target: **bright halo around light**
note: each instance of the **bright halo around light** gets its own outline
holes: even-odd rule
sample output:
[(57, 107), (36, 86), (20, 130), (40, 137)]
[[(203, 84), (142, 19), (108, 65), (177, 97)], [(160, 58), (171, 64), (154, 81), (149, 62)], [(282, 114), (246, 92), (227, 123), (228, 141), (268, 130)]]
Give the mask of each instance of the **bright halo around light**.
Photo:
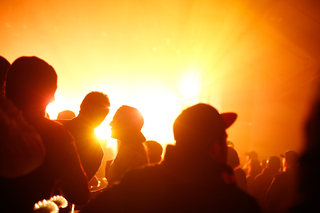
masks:
[[(137, 94), (138, 97), (134, 96), (125, 97), (126, 102), (120, 103), (122, 102), (111, 101), (111, 105), (110, 112), (107, 116), (107, 118), (99, 127), (95, 129), (95, 133), (100, 140), (107, 140), (107, 146), (115, 150), (117, 146), (117, 140), (110, 138), (111, 132), (111, 128), (108, 124), (111, 122), (115, 112), (122, 105), (126, 105), (134, 107), (138, 109), (142, 114), (144, 118), (144, 125), (142, 129), (142, 132), (145, 136), (147, 140), (155, 140), (162, 144), (165, 147), (168, 143), (172, 144), (174, 142), (172, 130), (173, 121), (179, 115), (180, 111), (179, 95), (160, 86), (156, 86), (152, 87), (148, 87), (148, 89), (143, 88), (139, 89), (132, 94)], [(120, 95), (118, 94), (114, 96), (120, 99)], [(110, 100), (112, 100), (111, 95), (110, 94)]]
[[(111, 137), (111, 127), (109, 126), (110, 120), (105, 120), (100, 126), (95, 129), (95, 133), (97, 137), (100, 141), (100, 142), (104, 142), (101, 144), (106, 144), (106, 148), (112, 148), (114, 151), (117, 150), (117, 140), (112, 138)], [(114, 114), (109, 113), (108, 118), (110, 115), (110, 119), (112, 119), (113, 115)]]
[(148, 140), (155, 140), (164, 145), (174, 142), (172, 130), (172, 126), (175, 118), (177, 117), (180, 112), (180, 107), (179, 98), (171, 91), (167, 90), (163, 88), (156, 88), (145, 95), (144, 100), (139, 102), (136, 106), (142, 114), (144, 118), (144, 125), (142, 131), (147, 139)]
[(183, 99), (186, 100), (199, 96), (201, 88), (201, 77), (199, 73), (192, 69), (189, 69), (186, 73), (182, 78), (180, 85), (180, 89), (182, 96)]
[(62, 97), (59, 93), (56, 92), (55, 97), (55, 101), (47, 105), (46, 111), (49, 115), (50, 119), (56, 119), (59, 112), (60, 112), (64, 110), (70, 110), (78, 114), (79, 108), (80, 107), (75, 104)]

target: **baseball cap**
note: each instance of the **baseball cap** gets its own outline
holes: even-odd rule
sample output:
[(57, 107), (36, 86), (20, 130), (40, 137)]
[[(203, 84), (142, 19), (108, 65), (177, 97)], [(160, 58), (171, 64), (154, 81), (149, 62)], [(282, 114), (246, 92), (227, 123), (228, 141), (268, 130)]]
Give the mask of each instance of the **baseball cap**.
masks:
[(232, 112), (222, 113), (220, 114), (217, 109), (210, 105), (209, 104), (199, 103), (188, 108), (182, 111), (182, 113), (178, 116), (174, 122), (173, 129), (174, 137), (176, 141), (177, 146), (193, 148), (198, 149), (204, 149), (208, 148), (214, 140), (223, 138), (225, 134), (225, 130), (233, 124), (237, 118), (237, 114)]

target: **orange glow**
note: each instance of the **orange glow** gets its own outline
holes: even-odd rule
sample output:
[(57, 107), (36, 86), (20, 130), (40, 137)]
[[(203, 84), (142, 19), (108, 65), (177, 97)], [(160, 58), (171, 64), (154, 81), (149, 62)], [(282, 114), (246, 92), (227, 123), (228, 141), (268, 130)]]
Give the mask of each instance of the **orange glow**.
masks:
[(144, 125), (142, 129), (142, 132), (145, 136), (147, 140), (155, 140), (162, 144), (165, 147), (169, 143), (173, 143), (174, 141), (172, 133), (172, 125), (175, 118), (179, 113), (180, 107), (178, 100), (173, 94), (175, 94), (169, 91), (164, 88), (156, 87), (148, 87), (148, 90), (144, 90), (143, 87), (138, 93), (140, 98), (134, 99), (136, 98), (131, 99), (127, 96), (127, 102), (119, 103), (115, 102), (112, 106), (109, 114), (106, 119), (95, 131), (98, 138), (103, 139), (107, 139), (108, 142), (107, 146), (113, 148), (115, 151), (117, 145), (116, 140), (111, 138), (110, 137), (111, 132), (109, 124), (112, 120), (112, 118), (117, 109), (122, 105), (127, 105), (132, 106), (138, 109), (142, 114), (144, 118)]
[(80, 104), (85, 95), (92, 91), (102, 91), (110, 97), (111, 109), (106, 121), (95, 131), (99, 138), (108, 140), (108, 146), (115, 147), (115, 142), (110, 137), (109, 124), (115, 111), (122, 105), (128, 105), (138, 108), (145, 118), (145, 124), (142, 130), (148, 140), (157, 140), (164, 145), (173, 142), (172, 123), (181, 110), (197, 102), (205, 102), (213, 105), (221, 112), (232, 111), (238, 113), (238, 118), (234, 125), (228, 130), (229, 140), (233, 142), (243, 162), (247, 151), (256, 150), (262, 159), (283, 153), (288, 149), (301, 150), (303, 143), (302, 125), (313, 95), (319, 75), (320, 54), (318, 49), (320, 42), (319, 13), (315, 1), (272, 1), (222, 0), (128, 1), (79, 0), (59, 1), (15, 1), (3, 0), (0, 4), (0, 54), (12, 62), (21, 55), (35, 55), (45, 60), (54, 67), (58, 75), (58, 87), (55, 101), (46, 108), (51, 118), (55, 119), (58, 112), (67, 109), (71, 110), (78, 114)]
[(201, 78), (200, 74), (195, 71), (196, 70), (190, 69), (192, 70), (187, 70), (181, 81), (180, 87), (182, 96), (184, 100), (187, 100), (192, 98), (196, 96), (199, 97), (201, 89)]
[(78, 114), (79, 108), (76, 104), (69, 101), (65, 98), (64, 98), (58, 93), (56, 93), (55, 96), (55, 101), (51, 103), (47, 106), (46, 110), (49, 115), (51, 119), (56, 119), (59, 112), (63, 111), (64, 110), (70, 110)]
[[(108, 142), (107, 146), (116, 150), (116, 140), (110, 137), (111, 133), (109, 124), (112, 120), (112, 118), (117, 109), (122, 105), (129, 105), (137, 108), (143, 115), (145, 122), (142, 131), (147, 140), (155, 140), (165, 146), (169, 143), (173, 143), (174, 141), (172, 133), (172, 125), (174, 120), (180, 111), (180, 106), (179, 99), (173, 94), (175, 93), (164, 88), (158, 87), (155, 84), (154, 87), (148, 87), (148, 89), (141, 88), (138, 92), (139, 96), (138, 98), (123, 97), (127, 100), (122, 103), (116, 101), (112, 102), (112, 98), (110, 98), (111, 104), (110, 112), (106, 119), (99, 127), (94, 130), (99, 139), (106, 139)], [(79, 104), (72, 103), (61, 97), (59, 93), (55, 93), (55, 101), (47, 106), (47, 111), (51, 119), (56, 119), (58, 113), (63, 110), (68, 109), (77, 113), (79, 110), (80, 100)], [(112, 95), (119, 97), (122, 94), (118, 93)]]

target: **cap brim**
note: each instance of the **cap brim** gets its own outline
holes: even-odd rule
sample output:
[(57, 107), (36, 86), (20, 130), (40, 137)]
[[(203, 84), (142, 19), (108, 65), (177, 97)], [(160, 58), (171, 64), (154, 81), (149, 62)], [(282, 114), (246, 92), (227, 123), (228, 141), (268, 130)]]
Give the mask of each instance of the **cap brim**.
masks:
[(226, 113), (222, 113), (220, 114), (224, 121), (226, 126), (226, 128), (228, 128), (234, 123), (237, 118), (237, 114), (232, 112), (228, 112)]

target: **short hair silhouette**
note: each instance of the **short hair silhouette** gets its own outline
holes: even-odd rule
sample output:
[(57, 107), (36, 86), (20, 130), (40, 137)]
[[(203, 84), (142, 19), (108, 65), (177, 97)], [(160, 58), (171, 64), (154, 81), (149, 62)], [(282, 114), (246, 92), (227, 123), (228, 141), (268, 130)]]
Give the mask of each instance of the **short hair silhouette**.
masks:
[(80, 117), (84, 118), (95, 128), (99, 126), (102, 123), (109, 112), (110, 102), (108, 96), (102, 92), (96, 91), (92, 91), (85, 96), (80, 106), (80, 109), (78, 117)]
[(106, 106), (110, 107), (110, 102), (108, 96), (105, 94), (101, 92), (95, 91), (91, 91), (93, 92), (88, 93), (83, 100), (80, 106), (80, 112), (78, 113), (89, 113), (93, 110), (92, 109), (98, 108), (102, 108)]
[(281, 155), (281, 157), (285, 158), (286, 162), (287, 165), (291, 167), (292, 166), (297, 166), (299, 161), (299, 157), (297, 153), (298, 152), (296, 152), (293, 150), (289, 150), (287, 151), (286, 151), (284, 155)]
[(7, 76), (5, 86), (5, 95), (16, 105), (21, 109), (38, 109), (40, 106), (44, 108), (51, 102), (54, 100), (54, 95), (57, 88), (57, 75), (53, 67), (43, 60), (37, 57), (33, 56), (29, 57), (28, 56), (24, 56), (15, 60), (9, 68), (7, 72)]
[(69, 110), (64, 110), (60, 112), (59, 112), (57, 116), (57, 119), (71, 119), (75, 117), (76, 117), (76, 115), (73, 111)]
[(148, 140), (144, 142), (144, 143), (147, 148), (149, 160), (150, 163), (159, 163), (161, 161), (162, 157), (161, 157), (163, 152), (163, 148), (161, 144), (156, 141), (152, 140)]
[(270, 167), (270, 169), (278, 171), (280, 169), (281, 165), (281, 161), (279, 157), (275, 156), (271, 156), (267, 161), (267, 165), (269, 169)]

